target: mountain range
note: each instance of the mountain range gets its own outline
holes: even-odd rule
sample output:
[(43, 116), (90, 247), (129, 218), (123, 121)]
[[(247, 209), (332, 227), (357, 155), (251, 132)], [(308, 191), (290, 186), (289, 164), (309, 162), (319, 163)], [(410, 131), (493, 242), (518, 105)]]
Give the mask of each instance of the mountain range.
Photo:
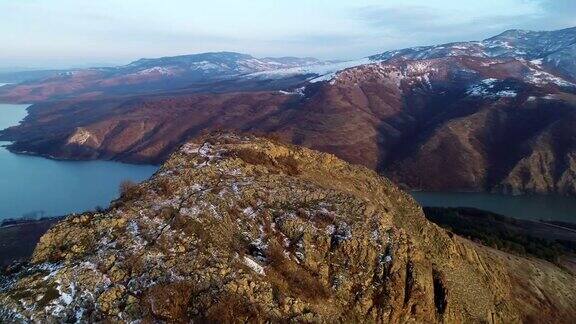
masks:
[(38, 154), (63, 159), (108, 159), (139, 163), (161, 163), (181, 144), (207, 131), (221, 129), (272, 134), (286, 141), (334, 154), (350, 162), (364, 165), (392, 178), (397, 183), (409, 189), (576, 195), (576, 27), (557, 31), (539, 32), (512, 30), (480, 42), (463, 42), (390, 51), (355, 61), (335, 62), (293, 58), (259, 59), (238, 53), (213, 53), (137, 61), (122, 67), (68, 71), (53, 77), (0, 87), (0, 100), (8, 102), (35, 102), (23, 123), (0, 133), (0, 139), (14, 141), (10, 149), (15, 152)]
[(539, 32), (520, 30), (510, 30), (491, 38), (478, 42), (461, 42), (432, 46), (419, 47), (387, 52), (370, 57), (373, 60), (407, 59), (412, 60), (428, 59), (455, 56), (470, 56), (488, 58), (508, 58), (535, 61), (573, 80), (576, 76), (576, 63), (574, 59), (576, 52), (576, 27), (561, 30), (548, 32)]
[(62, 71), (54, 71), (39, 79), (30, 79), (20, 84), (5, 88), (1, 100), (35, 102), (50, 99), (59, 99), (69, 97), (89, 97), (105, 95), (136, 94), (184, 88), (192, 84), (198, 85), (226, 80), (243, 75), (266, 71), (316, 65), (329, 64), (313, 58), (297, 58), (293, 57), (273, 58), (257, 58), (244, 54), (228, 52), (220, 52), (151, 59), (141, 59), (124, 66), (105, 68), (77, 69)]

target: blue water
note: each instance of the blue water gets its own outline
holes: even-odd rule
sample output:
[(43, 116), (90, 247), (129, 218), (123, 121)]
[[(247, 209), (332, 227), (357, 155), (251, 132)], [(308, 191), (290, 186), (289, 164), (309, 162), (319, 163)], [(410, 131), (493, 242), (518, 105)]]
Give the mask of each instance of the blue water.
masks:
[(427, 192), (413, 192), (412, 194), (421, 205), (428, 207), (471, 207), (491, 211), (505, 216), (530, 220), (555, 220), (576, 223), (576, 198), (553, 196), (510, 196), (497, 194), (481, 193)]
[[(147, 179), (158, 169), (154, 166), (131, 165), (114, 162), (100, 161), (79, 162), (67, 161), (57, 161), (38, 157), (12, 154), (2, 146), (10, 143), (0, 142), (0, 199), (0, 219), (27, 216), (56, 216), (93, 209), (98, 206), (104, 207), (108, 206), (110, 201), (117, 198), (119, 185), (124, 179), (138, 182)], [(15, 125), (26, 116), (26, 105), (16, 105), (0, 104), (0, 130)]]

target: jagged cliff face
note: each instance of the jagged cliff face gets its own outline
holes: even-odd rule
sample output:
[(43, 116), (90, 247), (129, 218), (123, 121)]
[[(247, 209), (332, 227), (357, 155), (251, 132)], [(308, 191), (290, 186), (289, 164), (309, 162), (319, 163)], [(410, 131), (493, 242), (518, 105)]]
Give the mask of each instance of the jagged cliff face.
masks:
[(576, 278), (546, 262), (517, 257), (483, 247), (449, 234), (425, 220), (421, 210), (411, 198), (383, 178), (363, 167), (349, 165), (333, 156), (256, 137), (218, 134), (186, 144), (168, 160), (153, 178), (139, 186), (126, 189), (122, 197), (103, 213), (70, 216), (47, 233), (36, 248), (31, 264), (3, 279), (0, 285), (0, 322), (118, 321), (149, 320), (172, 322), (213, 321), (262, 322), (266, 321), (371, 322), (567, 322), (576, 317)]

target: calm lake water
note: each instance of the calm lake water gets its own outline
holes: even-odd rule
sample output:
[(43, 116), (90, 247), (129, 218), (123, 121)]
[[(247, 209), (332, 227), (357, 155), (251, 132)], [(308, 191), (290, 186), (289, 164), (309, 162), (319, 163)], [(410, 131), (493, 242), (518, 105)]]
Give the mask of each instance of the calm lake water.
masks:
[(481, 193), (443, 193), (421, 192), (413, 192), (412, 194), (421, 205), (429, 207), (471, 207), (491, 211), (506, 216), (523, 219), (534, 220), (558, 220), (563, 221), (576, 222), (576, 199), (572, 198), (553, 196), (511, 196), (495, 194)]
[[(147, 179), (156, 171), (157, 167), (153, 166), (130, 165), (115, 162), (99, 161), (80, 162), (58, 161), (37, 157), (13, 154), (2, 146), (10, 143), (0, 142), (0, 219), (25, 216), (33, 214), (40, 215), (54, 216), (93, 209), (98, 206), (108, 207), (109, 202), (117, 197), (119, 184), (124, 180), (141, 181)], [(0, 130), (15, 125), (26, 116), (26, 110), (27, 106), (0, 104)]]

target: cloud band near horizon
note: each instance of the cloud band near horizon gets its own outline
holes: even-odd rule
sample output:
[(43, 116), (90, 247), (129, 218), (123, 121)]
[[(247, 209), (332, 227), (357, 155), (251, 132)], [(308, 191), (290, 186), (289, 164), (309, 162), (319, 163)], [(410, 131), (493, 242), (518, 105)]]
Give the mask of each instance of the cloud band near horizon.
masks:
[(352, 2), (341, 0), (283, 0), (254, 0), (247, 3), (230, 0), (214, 0), (200, 3), (181, 0), (171, 0), (160, 2), (148, 0), (103, 0), (90, 2), (71, 0), (0, 0), (0, 42), (4, 45), (0, 55), (0, 68), (15, 67), (65, 67), (96, 64), (119, 64), (143, 57), (155, 57), (224, 50), (248, 53), (257, 56), (311, 56), (326, 59), (343, 59), (363, 57), (391, 49), (456, 41), (481, 40), (511, 28), (538, 30), (557, 29), (576, 25), (576, 0), (495, 0), (473, 1), (437, 0), (361, 0)]

